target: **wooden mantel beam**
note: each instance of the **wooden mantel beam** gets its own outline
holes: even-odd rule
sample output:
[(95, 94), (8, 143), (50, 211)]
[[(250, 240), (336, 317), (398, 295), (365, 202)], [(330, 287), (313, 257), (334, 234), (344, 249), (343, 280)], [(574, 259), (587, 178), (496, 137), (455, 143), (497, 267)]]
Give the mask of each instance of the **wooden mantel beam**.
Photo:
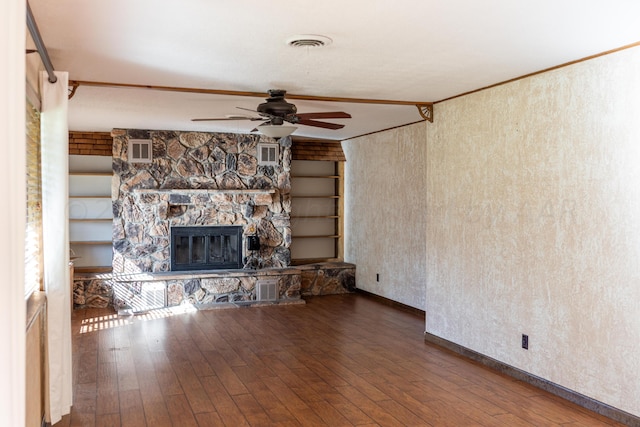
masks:
[[(230, 90), (179, 87), (152, 85), (133, 84), (127, 83), (103, 82), (76, 80), (70, 80), (69, 85), (72, 89), (71, 98), (79, 86), (107, 87), (145, 89), (164, 91), (191, 93), (234, 96), (257, 97), (265, 98), (269, 95), (265, 92), (238, 91)], [(433, 102), (415, 101), (391, 100), (339, 97), (292, 94), (287, 93), (285, 98), (313, 101), (355, 103), (387, 105), (403, 105), (420, 106), (433, 105)]]

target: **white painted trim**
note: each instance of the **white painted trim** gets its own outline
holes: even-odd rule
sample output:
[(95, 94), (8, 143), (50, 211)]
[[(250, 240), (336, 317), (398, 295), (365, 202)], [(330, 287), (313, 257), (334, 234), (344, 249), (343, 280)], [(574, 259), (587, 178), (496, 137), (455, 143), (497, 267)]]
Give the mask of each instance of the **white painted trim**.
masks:
[(0, 283), (0, 292), (3, 296), (0, 300), (0, 341), (4, 345), (0, 366), (0, 426), (25, 426), (25, 352), (26, 304), (24, 296), (24, 257), (26, 185), (25, 154), (26, 149), (25, 122), (26, 95), (25, 90), (25, 31), (26, 2), (22, 0), (3, 0), (0, 4), (0, 63), (10, 65), (0, 67), (0, 137), (5, 151), (0, 158), (0, 197), (5, 208), (0, 210), (0, 232), (3, 237), (0, 247), (0, 269), (2, 276)]

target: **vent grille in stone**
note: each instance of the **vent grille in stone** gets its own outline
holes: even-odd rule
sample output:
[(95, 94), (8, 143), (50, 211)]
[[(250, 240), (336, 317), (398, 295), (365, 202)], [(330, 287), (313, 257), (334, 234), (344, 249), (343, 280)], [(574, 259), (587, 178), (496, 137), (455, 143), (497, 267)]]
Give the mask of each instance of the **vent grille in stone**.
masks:
[(278, 301), (278, 279), (262, 279), (257, 282), (256, 287), (256, 301)]

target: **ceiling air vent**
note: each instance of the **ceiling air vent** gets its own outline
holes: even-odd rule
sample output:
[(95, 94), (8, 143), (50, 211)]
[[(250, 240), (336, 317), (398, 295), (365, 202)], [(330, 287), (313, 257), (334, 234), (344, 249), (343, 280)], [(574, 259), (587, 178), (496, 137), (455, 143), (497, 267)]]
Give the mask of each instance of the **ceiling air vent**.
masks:
[(304, 34), (302, 35), (296, 35), (291, 37), (286, 40), (287, 44), (292, 47), (323, 47), (328, 45), (332, 43), (332, 39), (325, 36), (317, 35)]

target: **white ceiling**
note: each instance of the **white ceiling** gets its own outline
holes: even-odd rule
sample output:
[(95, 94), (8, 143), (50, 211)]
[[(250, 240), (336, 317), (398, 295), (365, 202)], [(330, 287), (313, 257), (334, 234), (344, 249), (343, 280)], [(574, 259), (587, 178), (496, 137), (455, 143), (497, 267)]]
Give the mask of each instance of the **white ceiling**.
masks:
[[(640, 41), (640, 2), (636, 0), (549, 0), (526, 1), (506, 0), (268, 0), (55, 0), (30, 0), (31, 8), (56, 70), (68, 71), (71, 80), (256, 92), (265, 92), (272, 88), (286, 89), (290, 94), (425, 102), (433, 102)], [(156, 90), (81, 86), (70, 101), (70, 130), (109, 131), (114, 128), (193, 130), (248, 133), (257, 123), (245, 121), (193, 123), (190, 119), (244, 113), (234, 107), (254, 108), (265, 100), (258, 98), (160, 91)], [(292, 100), (300, 113), (322, 111), (347, 111), (353, 119), (330, 120), (347, 125), (336, 131), (300, 126), (295, 135), (339, 140), (422, 120), (415, 106), (380, 105)], [(329, 46), (318, 48), (291, 48), (285, 41), (295, 34), (321, 34), (334, 40)]]

